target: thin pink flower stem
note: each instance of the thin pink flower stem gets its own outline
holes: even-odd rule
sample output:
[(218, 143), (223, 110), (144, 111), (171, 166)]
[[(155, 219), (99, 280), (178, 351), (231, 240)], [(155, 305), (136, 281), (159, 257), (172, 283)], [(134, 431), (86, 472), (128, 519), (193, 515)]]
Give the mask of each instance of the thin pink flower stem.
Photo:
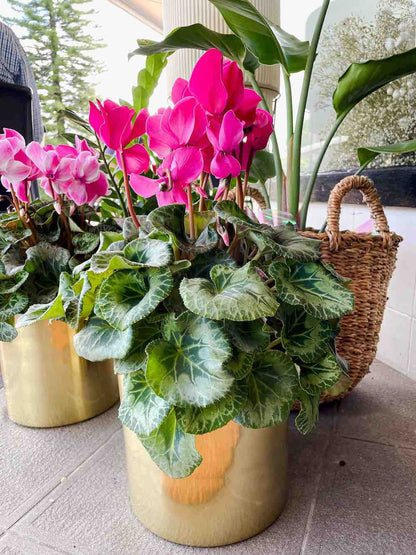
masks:
[(129, 212), (136, 227), (140, 229), (140, 224), (135, 213), (132, 201), (129, 180), (126, 168), (124, 156), (124, 152), (121, 150), (120, 154), (123, 176), (124, 180), (124, 184), (127, 200)]

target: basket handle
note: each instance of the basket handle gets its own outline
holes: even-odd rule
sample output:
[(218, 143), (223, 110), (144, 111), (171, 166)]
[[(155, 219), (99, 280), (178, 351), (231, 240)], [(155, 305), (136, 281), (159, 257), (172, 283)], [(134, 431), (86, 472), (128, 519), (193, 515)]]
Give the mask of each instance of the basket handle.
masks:
[(328, 223), (326, 232), (329, 239), (329, 246), (331, 251), (339, 251), (341, 236), (339, 226), (341, 203), (345, 195), (354, 188), (360, 191), (366, 204), (370, 210), (373, 221), (376, 230), (382, 238), (384, 247), (391, 244), (391, 237), (389, 228), (385, 214), (377, 191), (372, 181), (368, 178), (364, 176), (348, 176), (342, 180), (334, 187), (329, 196), (328, 205), (327, 221)]

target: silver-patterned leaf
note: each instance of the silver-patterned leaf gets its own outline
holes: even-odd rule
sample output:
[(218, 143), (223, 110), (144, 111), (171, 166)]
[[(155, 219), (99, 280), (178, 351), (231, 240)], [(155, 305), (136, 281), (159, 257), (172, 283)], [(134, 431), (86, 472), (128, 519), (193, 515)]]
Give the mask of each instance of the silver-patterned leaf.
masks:
[(303, 390), (310, 394), (320, 394), (322, 393), (336, 384), (343, 374), (334, 355), (332, 353), (328, 353), (327, 355), (317, 362), (309, 363), (300, 363), (300, 383)]
[(6, 321), (15, 316), (22, 313), (26, 308), (29, 302), (28, 297), (24, 292), (18, 290), (12, 293), (4, 295), (0, 295), (0, 321)]
[(146, 436), (152, 433), (155, 429), (159, 427), (170, 411), (170, 404), (156, 395), (148, 385), (143, 372), (139, 371), (131, 374), (126, 374), (123, 379), (123, 396), (119, 411), (119, 417), (122, 423), (135, 433)]
[(300, 411), (295, 420), (296, 427), (301, 434), (309, 434), (316, 426), (319, 419), (319, 408), (320, 394), (310, 395), (302, 391), (299, 396), (300, 407)]
[(147, 344), (151, 341), (159, 337), (161, 332), (161, 324), (160, 319), (151, 318), (151, 317), (140, 321), (133, 325), (133, 338), (131, 347), (125, 357), (114, 361), (114, 371), (118, 374), (125, 374), (137, 371), (143, 369), (146, 362), (147, 356), (145, 349)]
[(182, 431), (177, 422), (174, 409), (172, 408), (169, 414), (162, 423), (159, 428), (146, 437), (138, 436), (143, 445), (153, 460), (163, 472), (174, 478), (183, 478), (188, 476), (202, 463), (202, 458), (195, 447), (195, 437)]
[(0, 321), (0, 341), (3, 342), (10, 342), (14, 340), (17, 336), (18, 334), (16, 329), (14, 326), (7, 322)]
[(166, 319), (162, 331), (164, 340), (157, 340), (149, 344), (147, 348), (148, 359), (146, 367), (146, 378), (155, 393), (170, 403), (176, 405), (206, 406), (221, 398), (230, 388), (233, 382), (233, 377), (225, 370), (224, 362), (232, 356), (230, 346), (220, 324), (213, 321), (195, 316), (189, 313), (185, 313), (175, 319), (173, 315)]
[(265, 284), (252, 263), (248, 263), (243, 267), (236, 269), (221, 265), (214, 266), (210, 271), (211, 280), (197, 278), (191, 279), (183, 278), (180, 287), (180, 292), (185, 305), (193, 313), (215, 320), (251, 321), (263, 317), (274, 316), (279, 305), (272, 292)]
[(170, 293), (173, 287), (173, 280), (169, 268), (151, 268), (139, 270), (120, 270), (110, 276), (103, 282), (97, 295), (96, 304), (102, 316), (114, 327), (123, 330), (148, 316)]
[(65, 310), (64, 308), (61, 293), (54, 300), (48, 303), (31, 305), (26, 312), (17, 319), (16, 324), (17, 328), (25, 327), (41, 320), (49, 320), (65, 318)]
[(123, 251), (125, 257), (129, 260), (150, 267), (161, 267), (169, 265), (173, 262), (173, 251), (171, 246), (166, 242), (154, 239), (136, 239), (127, 244)]
[(300, 306), (313, 317), (323, 320), (338, 318), (353, 311), (354, 299), (353, 293), (322, 265), (314, 262), (302, 263), (295, 263), (273, 262), (269, 267), (269, 274), (275, 281), (277, 294), (280, 299), (291, 305)]
[(286, 421), (288, 417), (299, 388), (298, 375), (294, 364), (290, 357), (279, 351), (270, 350), (256, 355), (252, 371), (248, 374), (246, 381), (248, 388), (248, 399), (244, 409), (236, 418), (237, 423), (249, 428), (261, 428), (276, 425)]
[(127, 353), (131, 346), (133, 338), (133, 331), (131, 327), (123, 331), (118, 330), (109, 325), (106, 321), (96, 317), (94, 317), (89, 320), (84, 328), (74, 336), (74, 347), (78, 355), (90, 361), (101, 361), (113, 358), (123, 358)]

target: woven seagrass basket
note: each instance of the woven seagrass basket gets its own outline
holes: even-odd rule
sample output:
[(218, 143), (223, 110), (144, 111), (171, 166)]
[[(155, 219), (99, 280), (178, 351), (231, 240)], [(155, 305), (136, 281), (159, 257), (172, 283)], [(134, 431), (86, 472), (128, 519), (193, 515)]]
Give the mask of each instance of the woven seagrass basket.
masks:
[[(321, 252), (323, 261), (332, 264), (338, 273), (351, 280), (349, 286), (355, 295), (353, 312), (343, 317), (340, 323), (340, 332), (337, 338), (337, 352), (349, 362), (350, 388), (336, 397), (326, 395), (320, 400), (326, 402), (342, 398), (357, 385), (368, 372), (376, 354), (380, 330), (387, 298), (387, 289), (396, 264), (398, 246), (403, 239), (390, 231), (378, 194), (372, 182), (365, 176), (350, 176), (338, 183), (331, 192), (328, 202), (327, 227), (325, 234), (306, 230), (303, 235), (321, 240)], [(340, 232), (339, 225), (341, 203), (345, 195), (353, 189), (359, 190), (371, 213), (377, 235), (369, 234), (361, 234), (349, 231)]]

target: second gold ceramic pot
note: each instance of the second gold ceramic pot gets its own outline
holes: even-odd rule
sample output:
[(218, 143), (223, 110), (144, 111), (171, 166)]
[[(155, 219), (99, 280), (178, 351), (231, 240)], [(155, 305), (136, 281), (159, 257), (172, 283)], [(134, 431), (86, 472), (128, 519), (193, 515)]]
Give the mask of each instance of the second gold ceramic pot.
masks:
[(162, 472), (152, 460), (135, 434), (124, 426), (124, 432), (132, 507), (136, 515), (145, 526), (160, 537), (181, 544), (196, 546), (219, 546), (237, 542), (258, 534), (275, 521), (282, 511), (286, 500), (287, 448), (287, 424), (256, 430), (244, 428), (231, 421), (224, 428), (196, 437), (196, 446), (204, 460), (191, 476), (183, 479), (173, 479)]
[(0, 343), (0, 361), (6, 394), (8, 414), (12, 421), (22, 425), (41, 428), (61, 426), (83, 421), (100, 414), (115, 404), (119, 397), (118, 393), (117, 378), (114, 374), (112, 361), (90, 363), (77, 355), (73, 346), (73, 331), (67, 324), (57, 321), (51, 322), (41, 321), (30, 326), (20, 329), (18, 337), (12, 343)]

